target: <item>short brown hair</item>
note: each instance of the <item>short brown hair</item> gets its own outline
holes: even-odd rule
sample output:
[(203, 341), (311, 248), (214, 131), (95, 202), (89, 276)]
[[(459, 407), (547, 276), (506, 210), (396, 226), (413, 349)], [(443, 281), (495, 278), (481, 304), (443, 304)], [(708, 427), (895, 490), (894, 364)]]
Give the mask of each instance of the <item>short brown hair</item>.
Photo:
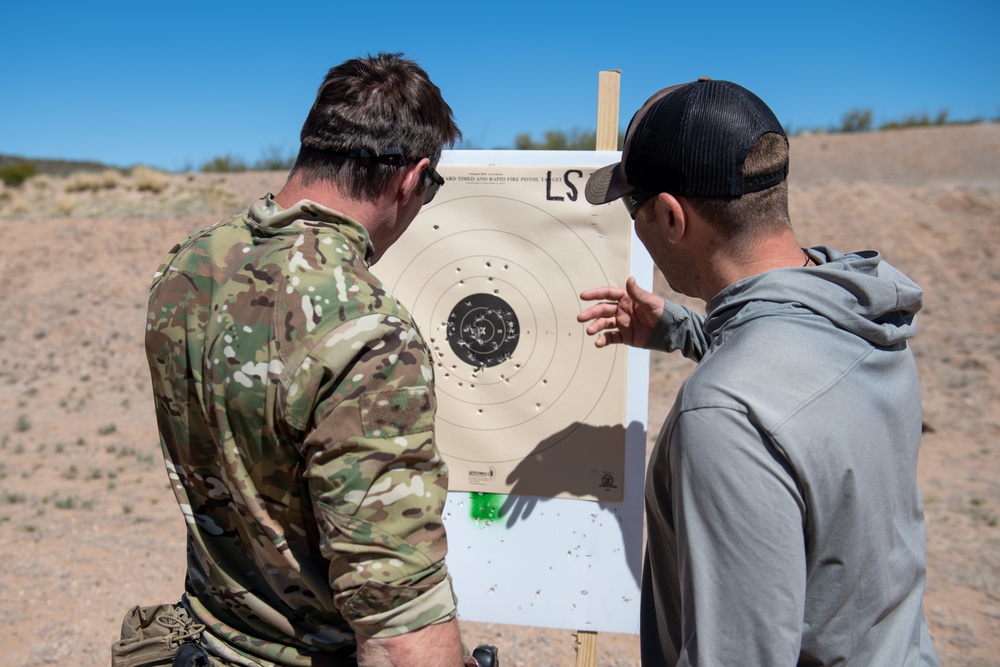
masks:
[[(788, 211), (788, 188), (786, 179), (770, 188), (736, 197), (713, 198), (703, 197), (688, 197), (693, 208), (727, 239), (738, 243), (751, 242), (754, 238), (791, 226)], [(776, 133), (766, 133), (755, 142), (744, 162), (744, 177), (750, 177), (774, 171), (779, 165), (788, 163), (788, 143), (786, 138)]]
[[(381, 195), (399, 165), (427, 158), (436, 166), (444, 146), (450, 146), (461, 137), (450, 108), (424, 70), (401, 54), (381, 54), (371, 57), (353, 59), (330, 69), (321, 86), (300, 134), (301, 146), (292, 173), (301, 171), (307, 184), (316, 180), (329, 179), (354, 198), (373, 198)], [(373, 157), (394, 153), (396, 157), (387, 160)]]

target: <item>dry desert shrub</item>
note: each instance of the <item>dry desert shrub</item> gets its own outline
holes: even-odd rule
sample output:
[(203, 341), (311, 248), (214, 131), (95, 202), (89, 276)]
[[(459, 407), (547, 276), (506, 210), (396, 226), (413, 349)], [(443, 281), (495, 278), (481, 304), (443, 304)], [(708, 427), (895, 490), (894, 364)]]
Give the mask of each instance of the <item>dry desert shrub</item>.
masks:
[(66, 194), (58, 199), (57, 206), (58, 210), (64, 215), (70, 215), (76, 207), (77, 201), (73, 195)]
[(29, 205), (22, 194), (18, 193), (9, 198), (7, 205), (4, 209), (4, 213), (11, 215), (21, 215), (27, 213), (30, 209)]
[(136, 188), (140, 191), (149, 191), (155, 193), (159, 193), (166, 189), (169, 184), (169, 177), (164, 173), (151, 168), (139, 165), (132, 169), (132, 178)]
[(92, 173), (87, 172), (76, 172), (67, 177), (64, 188), (66, 192), (79, 192), (94, 189), (95, 180)]
[(101, 181), (101, 186), (106, 189), (114, 189), (122, 184), (123, 178), (121, 172), (115, 169), (103, 170), (100, 175)]
[(122, 176), (120, 172), (114, 169), (108, 169), (101, 172), (75, 172), (68, 177), (65, 186), (66, 192), (76, 192), (91, 191), (96, 192), (103, 189), (113, 189), (122, 184)]
[(42, 191), (46, 191), (54, 187), (54, 182), (51, 176), (44, 174), (40, 174), (33, 177), (27, 183), (30, 188)]

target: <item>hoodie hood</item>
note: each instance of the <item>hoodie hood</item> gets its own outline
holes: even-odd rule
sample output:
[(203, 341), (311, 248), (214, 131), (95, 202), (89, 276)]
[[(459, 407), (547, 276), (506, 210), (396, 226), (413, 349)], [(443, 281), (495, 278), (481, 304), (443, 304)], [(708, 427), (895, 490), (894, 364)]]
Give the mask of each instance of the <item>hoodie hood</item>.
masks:
[(809, 256), (817, 263), (817, 267), (776, 269), (734, 283), (715, 296), (706, 306), (705, 332), (714, 339), (730, 327), (750, 318), (785, 312), (790, 308), (806, 308), (828, 319), (837, 326), (879, 346), (891, 346), (905, 341), (915, 334), (915, 316), (922, 306), (922, 289), (902, 273), (882, 260), (879, 253), (871, 251), (844, 254), (827, 247), (820, 246), (808, 250)]

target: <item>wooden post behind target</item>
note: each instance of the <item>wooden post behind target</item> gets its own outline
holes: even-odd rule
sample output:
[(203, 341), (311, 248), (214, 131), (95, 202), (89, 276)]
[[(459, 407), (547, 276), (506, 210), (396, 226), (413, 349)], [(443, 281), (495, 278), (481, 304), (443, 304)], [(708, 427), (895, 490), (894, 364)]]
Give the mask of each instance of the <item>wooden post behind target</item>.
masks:
[[(596, 151), (617, 151), (619, 116), (620, 78), (620, 70), (600, 71), (599, 77), (598, 104), (596, 138)], [(577, 667), (597, 667), (597, 633), (590, 631), (577, 631)]]

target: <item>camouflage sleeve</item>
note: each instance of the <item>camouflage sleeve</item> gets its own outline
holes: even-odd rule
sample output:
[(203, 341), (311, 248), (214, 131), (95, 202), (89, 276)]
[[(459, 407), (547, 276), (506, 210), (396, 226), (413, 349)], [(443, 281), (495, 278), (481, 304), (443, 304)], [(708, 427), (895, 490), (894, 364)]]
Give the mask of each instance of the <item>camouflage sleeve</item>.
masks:
[(302, 454), (306, 462), (306, 475), (319, 528), (322, 554), (331, 562), (329, 578), (338, 611), (356, 631), (371, 637), (394, 636), (447, 620), (455, 616), (455, 602), (444, 560), (447, 545), (442, 515), (447, 489), (447, 468), (434, 443), (435, 404), (432, 369), (425, 344), (413, 325), (397, 317), (373, 314), (347, 322), (328, 334), (288, 379), (285, 389), (288, 422), (305, 432)]

